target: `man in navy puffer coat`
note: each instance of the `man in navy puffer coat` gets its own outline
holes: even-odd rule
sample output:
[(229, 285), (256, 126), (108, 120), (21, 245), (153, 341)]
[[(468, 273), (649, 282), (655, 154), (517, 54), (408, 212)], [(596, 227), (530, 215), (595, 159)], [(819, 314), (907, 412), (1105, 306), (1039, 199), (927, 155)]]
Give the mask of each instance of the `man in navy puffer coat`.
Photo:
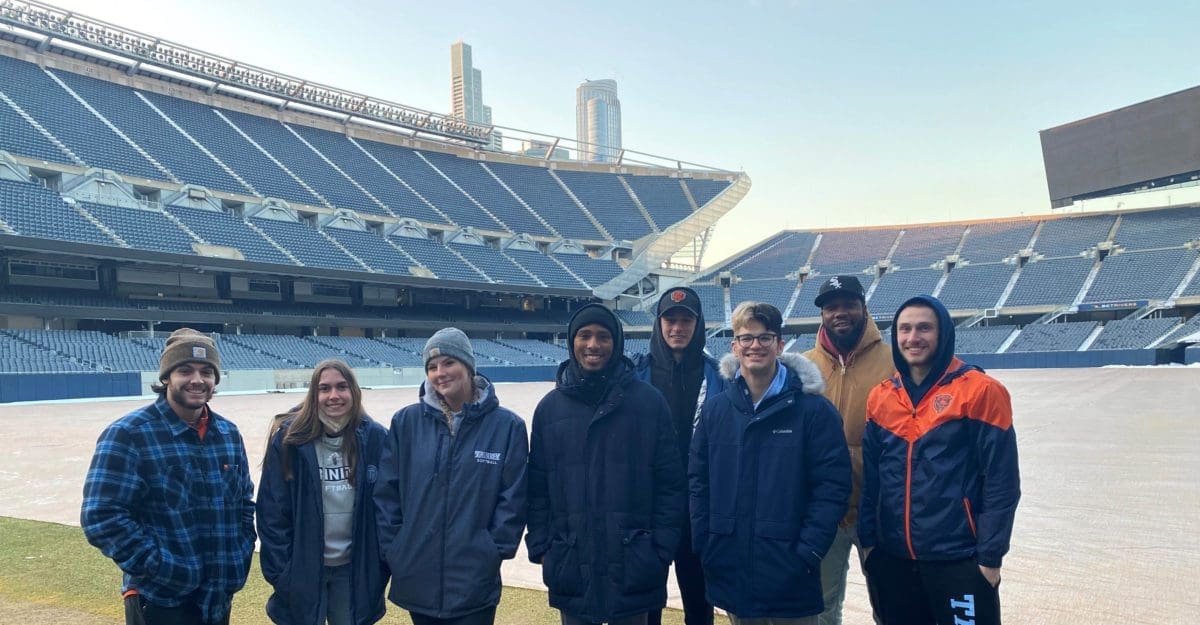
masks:
[(722, 394), (705, 402), (692, 443), (689, 470), (690, 501), (693, 545), (702, 558), (709, 601), (728, 612), (734, 624), (750, 619), (770, 619), (770, 623), (809, 624), (823, 609), (820, 564), (847, 509), (851, 486), (849, 453), (838, 412), (822, 394), (824, 384), (817, 366), (800, 355), (783, 353), (780, 312), (771, 305), (749, 302), (741, 304), (733, 314), (734, 352), (722, 358), (721, 369), (729, 384)]
[(630, 360), (622, 355), (623, 337), (620, 323), (612, 312), (597, 303), (580, 308), (569, 323), (570, 358), (559, 367), (556, 388), (541, 400), (533, 415), (529, 475), (529, 531), (526, 539), (530, 560), (541, 564), (551, 606), (561, 610), (564, 624), (597, 623), (645, 624), (647, 612), (665, 606), (667, 570), (680, 538), (685, 502), (684, 475), (667, 402), (654, 387), (635, 378)]

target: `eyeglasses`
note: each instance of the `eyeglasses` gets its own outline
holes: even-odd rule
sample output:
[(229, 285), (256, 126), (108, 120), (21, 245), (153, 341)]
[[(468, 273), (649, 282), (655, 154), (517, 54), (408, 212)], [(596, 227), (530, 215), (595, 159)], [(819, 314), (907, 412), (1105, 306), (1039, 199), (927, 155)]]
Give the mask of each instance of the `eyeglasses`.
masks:
[(774, 344), (777, 340), (779, 335), (772, 333), (765, 333), (757, 335), (747, 334), (738, 335), (733, 337), (734, 341), (743, 347), (750, 347), (755, 341), (764, 346), (768, 346)]

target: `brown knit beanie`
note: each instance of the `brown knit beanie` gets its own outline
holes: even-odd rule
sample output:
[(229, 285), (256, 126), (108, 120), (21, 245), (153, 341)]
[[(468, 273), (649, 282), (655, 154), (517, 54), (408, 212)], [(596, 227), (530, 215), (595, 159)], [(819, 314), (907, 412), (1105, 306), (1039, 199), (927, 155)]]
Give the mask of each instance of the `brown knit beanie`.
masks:
[(204, 363), (212, 366), (216, 373), (216, 383), (220, 382), (220, 356), (213, 340), (208, 336), (189, 328), (180, 328), (172, 333), (167, 340), (160, 361), (159, 379), (163, 380), (168, 378), (173, 369), (188, 362)]

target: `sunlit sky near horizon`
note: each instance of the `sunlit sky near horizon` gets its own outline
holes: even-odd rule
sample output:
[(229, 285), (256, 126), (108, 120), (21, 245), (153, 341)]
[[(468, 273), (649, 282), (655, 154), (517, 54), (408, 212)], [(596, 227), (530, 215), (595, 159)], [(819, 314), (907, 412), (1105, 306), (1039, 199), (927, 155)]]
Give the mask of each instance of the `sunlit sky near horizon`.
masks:
[(625, 148), (748, 173), (754, 184), (748, 196), (719, 223), (704, 264), (708, 266), (784, 228), (865, 226), (1050, 213), (1038, 134), (1040, 130), (1197, 85), (1200, 39), (1194, 35), (1200, 6), (1194, 2), (769, 2), (394, 2), (242, 1), (51, 0), (51, 4), (193, 47), (296, 76), (438, 112), (450, 109), (450, 44), (461, 39), (470, 44), (496, 124), (574, 138), (574, 88), (585, 79), (613, 78), (619, 82)]

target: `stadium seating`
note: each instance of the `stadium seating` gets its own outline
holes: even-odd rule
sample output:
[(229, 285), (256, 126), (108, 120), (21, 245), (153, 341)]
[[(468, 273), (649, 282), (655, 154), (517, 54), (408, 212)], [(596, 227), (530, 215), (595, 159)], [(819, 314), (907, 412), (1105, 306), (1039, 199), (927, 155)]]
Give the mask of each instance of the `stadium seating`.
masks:
[(881, 276), (878, 284), (868, 301), (868, 305), (871, 311), (876, 314), (892, 313), (905, 301), (914, 296), (924, 294), (931, 294), (944, 274), (943, 270), (927, 269), (889, 272)]
[(253, 230), (239, 217), (229, 213), (179, 206), (167, 205), (164, 210), (177, 218), (191, 230), (207, 242), (213, 244), (238, 249), (246, 260), (295, 266), (295, 263), (277, 249), (259, 233)]
[(1186, 208), (1164, 209), (1124, 214), (1114, 238), (1114, 243), (1130, 250), (1147, 250), (1181, 246), (1190, 241), (1200, 239), (1200, 209), (1190, 207)]
[(285, 248), (307, 266), (356, 271), (364, 271), (363, 267), (334, 246), (315, 229), (305, 224), (264, 218), (251, 217), (250, 222), (273, 240)]
[(1172, 317), (1153, 319), (1125, 319), (1111, 321), (1105, 324), (1102, 331), (1088, 348), (1090, 350), (1119, 349), (1141, 349), (1146, 347), (1153, 341), (1162, 336), (1174, 326), (1178, 325), (1179, 319)]
[(465, 258), (469, 262), (480, 269), (490, 277), (493, 282), (514, 285), (543, 286), (540, 282), (531, 276), (520, 266), (495, 248), (484, 245), (450, 243), (449, 247)]
[(267, 154), (283, 164), (292, 175), (323, 200), (320, 204), (332, 207), (356, 210), (362, 213), (382, 215), (387, 214), (379, 205), (351, 182), (349, 178), (335, 169), (316, 152), (278, 121), (234, 111), (223, 111), (225, 118), (248, 136)]
[(419, 356), (379, 341), (358, 337), (322, 336), (307, 336), (305, 339), (345, 354), (351, 355), (376, 364), (370, 366), (419, 367), (423, 364)]
[(787, 232), (776, 239), (772, 239), (768, 245), (758, 246), (727, 264), (718, 271), (729, 271), (744, 279), (773, 278), (783, 278), (795, 272), (806, 263), (811, 252), (816, 235), (808, 232)]
[(623, 177), (646, 210), (660, 229), (664, 230), (689, 216), (692, 211), (691, 206), (683, 192), (679, 179), (662, 176), (638, 176), (628, 175)]
[(971, 224), (959, 254), (960, 258), (976, 263), (994, 262), (1002, 260), (1027, 247), (1037, 224), (1031, 221), (997, 221), (999, 222)]
[(707, 321), (725, 321), (725, 303), (724, 292), (722, 288), (718, 286), (710, 284), (693, 284), (689, 286), (697, 293)]
[(995, 353), (1016, 328), (1016, 326), (1000, 325), (996, 326), (984, 326), (956, 329), (955, 336), (955, 352), (961, 354), (986, 353)]
[[(58, 84), (43, 70), (31, 63), (0, 56), (0, 75), (5, 77), (0, 83), (0, 90), (9, 98), (88, 165), (111, 169), (125, 174), (156, 180), (167, 180), (166, 175), (151, 163)], [(20, 124), (29, 124), (21, 119)]]
[(37, 184), (0, 179), (0, 219), (18, 234), (31, 237), (113, 246), (118, 244), (71, 207), (56, 193)]
[(729, 187), (730, 183), (726, 181), (698, 179), (688, 179), (685, 182), (690, 192), (698, 207), (702, 207), (722, 192)]
[(612, 236), (618, 239), (634, 241), (654, 231), (635, 204), (626, 189), (615, 176), (599, 173), (568, 171), (557, 171), (557, 176), (570, 188), (576, 197)]
[(568, 358), (568, 353), (566, 348), (556, 344), (530, 339), (496, 339), (497, 343), (525, 352), (539, 356), (545, 360), (552, 363), (560, 363)]
[(51, 72), (68, 85), (157, 161), (182, 180), (218, 191), (245, 194), (251, 192), (223, 169), (197, 146), (183, 136), (131, 89), (102, 80), (66, 71)]
[[(319, 199), (300, 185), (296, 180), (244, 137), (211, 108), (199, 103), (150, 92), (138, 92), (146, 99), (253, 188), (257, 196), (278, 198), (288, 201), (317, 206), (324, 205)], [(184, 180), (188, 180), (188, 172), (174, 172)]]
[(585, 216), (575, 203), (544, 168), (502, 163), (488, 163), (487, 167), (510, 188), (518, 191), (518, 195), (534, 210), (562, 237), (585, 240), (601, 240), (606, 239)]
[(619, 275), (623, 270), (615, 261), (604, 259), (594, 259), (589, 256), (580, 254), (567, 254), (552, 254), (553, 258), (562, 264), (591, 287), (595, 287), (611, 280)]
[(0, 134), (0, 149), (14, 154), (27, 156), (45, 161), (64, 164), (75, 164), (62, 150), (43, 134), (30, 124), (5, 102), (0, 102), (0, 126), (6, 131)]
[(891, 259), (892, 266), (901, 269), (910, 269), (925, 268), (942, 260), (947, 256), (954, 253), (963, 237), (965, 229), (963, 225), (949, 225), (945, 226), (926, 226), (906, 228)]
[(1084, 322), (1069, 322), (1045, 324), (1031, 324), (1024, 327), (1016, 339), (1008, 348), (1008, 352), (1072, 351), (1078, 349), (1099, 323), (1091, 320)]
[(756, 301), (770, 304), (779, 309), (781, 313), (786, 311), (789, 302), (796, 288), (797, 284), (796, 280), (780, 279), (774, 280), (750, 280), (736, 282), (731, 286), (730, 293), (731, 309), (736, 309), (739, 304), (745, 301)]
[(1100, 271), (1085, 297), (1084, 302), (1102, 302), (1132, 300), (1163, 299), (1169, 298), (1185, 276), (1197, 257), (1196, 251), (1180, 248), (1109, 255), (1103, 262)]
[(95, 370), (62, 354), (17, 338), (8, 331), (0, 331), (0, 372), (11, 373), (35, 373), (89, 371)]
[(898, 229), (862, 229), (825, 232), (818, 248), (811, 262), (813, 268), (825, 275), (858, 273), (869, 267), (876, 265), (878, 261), (886, 257), (899, 233)]
[[(796, 318), (815, 317), (820, 315), (820, 311), (814, 303), (821, 286), (825, 281), (822, 276), (810, 276), (802, 285), (794, 305), (791, 317)], [(858, 276), (865, 290), (870, 288), (871, 280), (865, 275)], [(867, 309), (872, 310), (869, 305)]]
[(417, 266), (412, 260), (394, 247), (390, 245), (381, 237), (372, 233), (341, 228), (324, 228), (324, 233), (332, 237), (375, 271), (407, 276), (412, 274), (411, 268)]
[(626, 310), (616, 310), (615, 312), (625, 326), (652, 326), (656, 318), (654, 312)]
[(352, 354), (344, 353), (342, 349), (335, 348), (300, 337), (288, 335), (259, 335), (243, 334), (241, 335), (225, 335), (222, 340), (237, 344), (282, 359), (297, 363), (303, 367), (312, 367), (322, 360), (337, 357), (353, 367), (380, 367), (380, 363)]
[(1045, 260), (1034, 263), (1029, 263), (1025, 266), (1004, 306), (1059, 305), (1071, 304), (1083, 284), (1095, 261), (1090, 258), (1075, 257)]
[(1196, 314), (1169, 334), (1168, 336), (1164, 338), (1160, 345), (1165, 345), (1191, 337), (1193, 335), (1200, 334), (1200, 314)]
[(1048, 219), (1044, 221), (1034, 246), (1035, 251), (1049, 258), (1076, 256), (1106, 240), (1115, 220), (1115, 216), (1110, 214), (1075, 216), (1056, 219)]
[(194, 241), (182, 230), (159, 210), (116, 207), (81, 201), (80, 206), (114, 232), (133, 248), (181, 254), (193, 254), (192, 245)]
[(451, 155), (432, 151), (426, 151), (421, 154), (442, 172), (453, 179), (462, 189), (514, 232), (523, 233), (535, 236), (552, 236), (552, 234), (536, 215), (524, 206), (477, 162)]
[(802, 353), (811, 349), (816, 345), (817, 337), (817, 333), (808, 333), (794, 336), (795, 340), (790, 344), (787, 351), (797, 353)]
[(573, 275), (551, 257), (532, 250), (523, 250), (511, 248), (502, 251), (504, 255), (537, 277), (549, 287), (557, 288), (578, 289), (587, 288), (587, 285)]
[(1000, 263), (958, 265), (951, 272), (938, 298), (950, 309), (977, 309), (994, 308), (1014, 272), (1014, 265)]
[(435, 273), (441, 279), (475, 282), (483, 282), (487, 281), (484, 275), (464, 262), (460, 257), (453, 254), (441, 243), (421, 238), (391, 236), (389, 240), (418, 262)]

